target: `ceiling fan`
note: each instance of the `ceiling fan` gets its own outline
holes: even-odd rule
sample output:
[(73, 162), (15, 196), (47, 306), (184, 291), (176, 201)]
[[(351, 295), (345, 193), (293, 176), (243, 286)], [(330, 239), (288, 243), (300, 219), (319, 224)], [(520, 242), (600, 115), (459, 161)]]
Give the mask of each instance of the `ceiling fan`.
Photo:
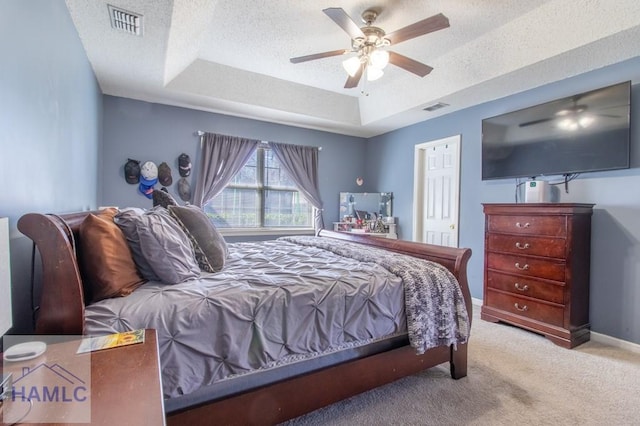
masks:
[(297, 57), (289, 59), (293, 63), (298, 63), (352, 53), (357, 53), (343, 62), (343, 66), (349, 75), (344, 87), (349, 88), (357, 87), (364, 73), (370, 82), (383, 76), (383, 68), (389, 63), (395, 65), (421, 77), (427, 76), (434, 68), (392, 51), (385, 50), (389, 46), (436, 31), (449, 27), (449, 19), (442, 14), (438, 14), (412, 24), (388, 34), (382, 28), (372, 26), (379, 14), (379, 10), (369, 9), (363, 12), (361, 17), (366, 26), (359, 27), (347, 14), (342, 8), (327, 8), (322, 11), (344, 30), (351, 38), (351, 49), (342, 49)]
[(565, 130), (576, 130), (579, 128), (585, 128), (592, 124), (595, 120), (595, 117), (602, 117), (619, 118), (619, 116), (599, 113), (593, 114), (588, 112), (589, 106), (586, 104), (578, 104), (582, 96), (574, 96), (572, 99), (572, 105), (561, 109), (553, 113), (553, 116), (530, 121), (519, 124), (519, 127), (525, 127), (529, 126), (557, 120), (557, 126)]

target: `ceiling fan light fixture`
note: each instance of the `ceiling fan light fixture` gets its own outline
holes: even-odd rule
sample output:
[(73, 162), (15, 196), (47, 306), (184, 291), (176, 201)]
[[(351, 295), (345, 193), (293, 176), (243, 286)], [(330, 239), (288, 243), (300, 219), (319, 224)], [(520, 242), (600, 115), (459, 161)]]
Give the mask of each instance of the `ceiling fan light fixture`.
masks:
[(565, 118), (559, 121), (557, 125), (560, 129), (571, 131), (575, 131), (581, 128), (586, 128), (590, 126), (595, 120), (594, 116), (588, 115), (582, 115), (578, 117), (574, 116)]
[(374, 81), (382, 77), (384, 73), (385, 72), (381, 69), (373, 67), (367, 67), (367, 80), (370, 81)]
[(369, 60), (369, 65), (374, 68), (381, 70), (385, 68), (389, 61), (389, 52), (385, 50), (377, 49), (371, 53)]
[(591, 125), (595, 120), (595, 118), (593, 116), (589, 115), (584, 115), (578, 119), (578, 121), (579, 125), (583, 128), (585, 128)]
[(561, 120), (560, 120), (557, 125), (560, 129), (569, 131), (573, 131), (577, 130), (580, 126), (578, 122), (574, 119), (570, 118), (566, 118)]
[(382, 70), (390, 63), (420, 77), (424, 77), (432, 71), (432, 67), (392, 51), (386, 51), (388, 47), (432, 32), (444, 29), (449, 27), (449, 21), (447, 17), (440, 13), (399, 29), (389, 34), (382, 29), (373, 25), (380, 12), (380, 8), (366, 9), (361, 16), (365, 26), (361, 27), (353, 21), (343, 8), (335, 7), (322, 9), (326, 16), (332, 20), (348, 34), (351, 40), (351, 49), (346, 50), (342, 49), (291, 58), (290, 62), (294, 64), (319, 59), (343, 55), (347, 53), (354, 53), (355, 57), (348, 58), (341, 63), (349, 76), (343, 88), (350, 89), (357, 87), (362, 77), (366, 74), (369, 81), (380, 78), (384, 74)]
[(361, 62), (359, 57), (355, 56), (354, 56), (350, 58), (349, 58), (342, 62), (342, 64), (344, 68), (351, 77), (355, 76), (361, 66)]

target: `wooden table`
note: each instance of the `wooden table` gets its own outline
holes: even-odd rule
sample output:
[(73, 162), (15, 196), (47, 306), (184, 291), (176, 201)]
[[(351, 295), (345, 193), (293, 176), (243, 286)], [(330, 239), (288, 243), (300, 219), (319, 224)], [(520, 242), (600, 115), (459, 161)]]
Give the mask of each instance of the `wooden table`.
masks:
[[(88, 412), (86, 404), (90, 403), (90, 425), (165, 425), (165, 420), (157, 340), (155, 330), (147, 329), (145, 333), (145, 342), (143, 343), (97, 351), (87, 354), (76, 354), (79, 343), (77, 339), (61, 343), (49, 344), (45, 353), (33, 360), (5, 364), (5, 371), (11, 369), (14, 377), (14, 391), (22, 389), (35, 401), (28, 418), (35, 421), (50, 420), (58, 423), (40, 423), (79, 425), (76, 421), (79, 409)], [(50, 376), (52, 371), (68, 376), (61, 383), (73, 381), (79, 384), (72, 390), (61, 391), (62, 385), (56, 390), (53, 384), (22, 387), (27, 380), (18, 381), (28, 371), (39, 374), (43, 371)], [(20, 418), (21, 413), (26, 413), (30, 404), (19, 397), (6, 401), (3, 411), (3, 421), (12, 422)], [(68, 374), (75, 369), (80, 372), (76, 380)], [(90, 381), (87, 381), (82, 372), (90, 370)], [(39, 405), (35, 402), (48, 399)], [(81, 403), (72, 408), (73, 403)], [(59, 419), (72, 419), (66, 422)], [(42, 391), (46, 385), (49, 390)]]

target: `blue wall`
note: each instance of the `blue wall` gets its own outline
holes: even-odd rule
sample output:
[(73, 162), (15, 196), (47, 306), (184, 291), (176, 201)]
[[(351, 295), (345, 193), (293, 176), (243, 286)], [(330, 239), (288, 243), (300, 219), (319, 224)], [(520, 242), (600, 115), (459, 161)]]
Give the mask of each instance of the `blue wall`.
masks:
[[(338, 218), (338, 192), (394, 191), (394, 209), (404, 239), (412, 236), (413, 156), (415, 144), (458, 134), (462, 134), (460, 245), (474, 249), (469, 271), (473, 297), (482, 298), (484, 223), (482, 202), (513, 202), (514, 185), (512, 181), (480, 181), (481, 119), (626, 80), (640, 82), (640, 62), (639, 58), (404, 128), (369, 140), (257, 121), (100, 95), (99, 88), (63, 1), (42, 0), (3, 0), (0, 4), (0, 51), (4, 60), (0, 69), (0, 216), (9, 216), (12, 229), (11, 245), (15, 332), (26, 332), (30, 329), (29, 268), (31, 244), (15, 230), (16, 220), (25, 212), (65, 212), (94, 208), (100, 205), (126, 205), (148, 207), (150, 202), (124, 181), (122, 167), (127, 157), (170, 163), (182, 152), (189, 153), (196, 164), (197, 130), (324, 147), (320, 157), (320, 187), (325, 206), (324, 218), (327, 225)], [(593, 330), (640, 344), (640, 220), (640, 153), (638, 127), (640, 120), (640, 89), (634, 85), (632, 120), (632, 169), (620, 171), (584, 174), (570, 185), (570, 194), (562, 193), (560, 201), (595, 203), (592, 237), (591, 321)], [(355, 176), (365, 175), (365, 187), (355, 186)]]
[(590, 309), (592, 330), (640, 344), (640, 215), (640, 84), (640, 57), (615, 65), (543, 86), (529, 91), (480, 105), (420, 123), (370, 139), (367, 149), (367, 177), (372, 186), (394, 192), (394, 215), (400, 219), (402, 238), (410, 239), (412, 234), (414, 145), (454, 135), (461, 135), (460, 247), (472, 247), (473, 255), (468, 269), (472, 295), (477, 298), (483, 298), (483, 284), (484, 216), (481, 203), (514, 202), (515, 180), (481, 181), (481, 119), (627, 80), (632, 80), (631, 150), (632, 154), (632, 168), (620, 171), (587, 173), (570, 183), (568, 195), (561, 190), (559, 202), (596, 203), (592, 224), (591, 295)]
[(16, 230), (16, 221), (23, 214), (29, 212), (65, 212), (95, 208), (98, 197), (98, 159), (102, 129), (102, 97), (94, 75), (64, 2), (45, 0), (2, 0), (0, 4), (0, 51), (3, 59), (0, 68), (0, 215), (9, 217), (11, 230), (12, 295), (14, 318), (14, 333), (28, 332), (31, 326), (29, 287), (31, 242)]
[(137, 191), (137, 186), (126, 184), (123, 167), (128, 157), (142, 161), (167, 162), (172, 170), (173, 184), (168, 191), (178, 199), (177, 188), (177, 158), (183, 152), (190, 155), (195, 170), (189, 179), (193, 191), (194, 185), (193, 176), (199, 163), (197, 153), (200, 138), (194, 134), (197, 130), (284, 143), (322, 147), (319, 157), (319, 185), (325, 211), (323, 215), (327, 228), (339, 217), (339, 191), (357, 191), (355, 180), (365, 172), (365, 139), (230, 116), (109, 96), (104, 96), (104, 149), (102, 155), (102, 173), (100, 177), (102, 192), (101, 205), (151, 207), (152, 202)]

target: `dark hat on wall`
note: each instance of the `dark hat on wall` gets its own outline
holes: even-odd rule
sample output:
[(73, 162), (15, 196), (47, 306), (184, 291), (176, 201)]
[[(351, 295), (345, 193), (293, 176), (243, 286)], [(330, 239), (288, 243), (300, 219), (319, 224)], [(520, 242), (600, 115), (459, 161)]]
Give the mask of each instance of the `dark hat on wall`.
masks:
[(178, 188), (178, 193), (180, 197), (183, 201), (188, 202), (191, 200), (191, 190), (190, 185), (187, 179), (183, 178), (182, 178), (180, 179), (179, 179), (177, 184)]
[(189, 155), (182, 153), (178, 158), (179, 169), (179, 173), (181, 177), (187, 177), (190, 175), (192, 166), (191, 161)]
[(124, 173), (126, 182), (130, 184), (136, 184), (139, 182), (140, 174), (140, 161), (132, 159), (128, 159), (124, 166)]
[(151, 186), (155, 185), (158, 181), (158, 169), (156, 165), (152, 161), (147, 161), (141, 166), (140, 173), (140, 182), (146, 186)]
[(169, 166), (166, 162), (162, 162), (158, 167), (158, 179), (159, 183), (163, 186), (170, 186), (172, 183), (172, 179), (171, 170)]

